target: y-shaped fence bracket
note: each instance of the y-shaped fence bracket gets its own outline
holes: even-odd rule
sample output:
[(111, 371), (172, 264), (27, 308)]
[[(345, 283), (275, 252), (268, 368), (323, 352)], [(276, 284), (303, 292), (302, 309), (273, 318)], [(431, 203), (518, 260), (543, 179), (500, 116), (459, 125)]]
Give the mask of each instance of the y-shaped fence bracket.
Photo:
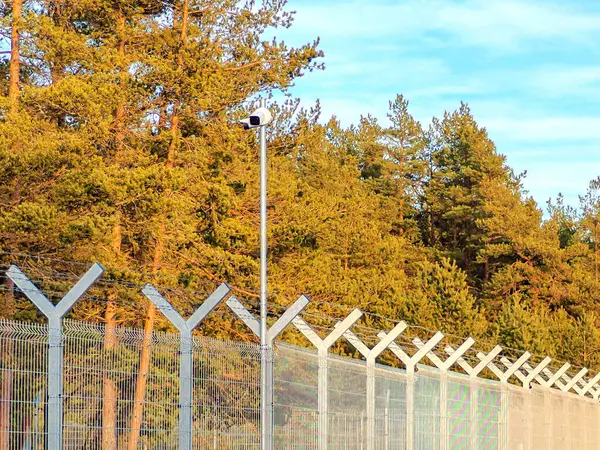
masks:
[[(548, 379), (544, 379), (540, 374), (535, 375), (534, 380), (541, 386), (548, 389), (552, 388), (557, 382), (562, 384), (559, 380), (565, 375), (567, 371), (571, 366), (569, 363), (565, 363), (562, 367), (553, 374), (548, 368), (543, 368), (542, 372)], [(523, 367), (530, 374), (533, 369), (528, 363), (524, 363)]]
[[(389, 349), (399, 358), (406, 367), (407, 379), (407, 389), (406, 394), (407, 416), (406, 449), (412, 450), (414, 443), (414, 389), (415, 379), (414, 375), (416, 366), (422, 358), (432, 350), (444, 337), (443, 333), (438, 331), (435, 335), (416, 352), (411, 358), (400, 346), (393, 342), (389, 345)], [(379, 332), (377, 336), (381, 339), (385, 339), (387, 335), (383, 332)]]
[(56, 306), (40, 291), (18, 267), (13, 265), (6, 271), (6, 275), (11, 279), (23, 294), (29, 298), (48, 319), (48, 372), (47, 376), (48, 392), (48, 415), (46, 429), (48, 436), (48, 450), (60, 450), (62, 445), (63, 397), (63, 362), (62, 319), (72, 309), (74, 305), (101, 276), (105, 270), (96, 262), (86, 273), (71, 289)]
[(192, 415), (193, 393), (193, 361), (192, 332), (201, 322), (230, 292), (230, 288), (226, 283), (222, 283), (193, 314), (189, 319), (185, 320), (159, 292), (153, 285), (147, 284), (142, 290), (143, 294), (157, 307), (178, 330), (180, 334), (180, 375), (179, 380), (180, 384), (179, 405), (179, 450), (192, 450)]
[[(267, 331), (267, 360), (262, 362), (266, 367), (267, 391), (265, 395), (267, 423), (267, 439), (266, 448), (273, 448), (274, 425), (273, 418), (274, 394), (274, 375), (272, 347), (274, 341), (277, 337), (285, 328), (308, 304), (311, 300), (305, 295), (301, 295), (282, 315)], [(226, 303), (232, 311), (244, 322), (257, 337), (260, 337), (260, 323), (241, 303), (235, 296), (231, 296)], [(261, 359), (263, 354), (261, 351)]]
[(366, 358), (367, 381), (366, 390), (367, 437), (367, 450), (375, 450), (375, 368), (376, 358), (408, 327), (402, 320), (391, 330), (387, 336), (370, 350), (351, 330), (346, 331), (343, 335), (350, 344), (352, 344), (361, 355)]
[(333, 330), (327, 337), (323, 339), (299, 316), (295, 317), (292, 322), (301, 333), (317, 348), (319, 360), (318, 377), (318, 402), (319, 424), (319, 437), (318, 446), (319, 450), (326, 450), (328, 446), (328, 350), (346, 331), (350, 329), (363, 314), (359, 309), (354, 309), (343, 321), (339, 322), (335, 325)]

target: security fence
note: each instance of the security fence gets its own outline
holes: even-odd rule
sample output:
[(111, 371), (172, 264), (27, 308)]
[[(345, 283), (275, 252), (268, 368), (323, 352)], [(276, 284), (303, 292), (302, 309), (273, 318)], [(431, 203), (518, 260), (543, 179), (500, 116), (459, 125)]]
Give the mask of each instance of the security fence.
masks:
[[(504, 356), (499, 346), (486, 353), (474, 351), (472, 338), (457, 346), (444, 345), (441, 332), (424, 342), (415, 337), (408, 345), (400, 339), (407, 326), (401, 321), (390, 332), (378, 334), (379, 343), (369, 348), (352, 330), (362, 313), (356, 310), (337, 325), (328, 337), (322, 338), (298, 314), (309, 300), (304, 296), (269, 329), (273, 340), (285, 326), (295, 327), (315, 346), (313, 350), (276, 342), (271, 356), (273, 441), (274, 449), (429, 450), (495, 450), (600, 449), (600, 375), (590, 377), (586, 368), (571, 374), (569, 364), (553, 370), (549, 357), (535, 363), (529, 352), (512, 359)], [(21, 292), (33, 301), (49, 319), (47, 324), (0, 321), (0, 450), (117, 449), (183, 449), (189, 444), (192, 449), (259, 449), (260, 432), (260, 349), (258, 345), (192, 336), (191, 331), (222, 299), (254, 331), (256, 320), (222, 284), (186, 322), (151, 285), (142, 291), (179, 330), (178, 334), (155, 332), (148, 341), (141, 330), (118, 327), (108, 333), (103, 325), (61, 319), (71, 307), (102, 274), (101, 267), (94, 268), (54, 307), (17, 267), (12, 267), (7, 273)], [(136, 412), (134, 394), (140, 375), (141, 355), (145, 347), (151, 349), (139, 429), (131, 430), (131, 416)], [(364, 359), (335, 356), (328, 350), (340, 338), (351, 344)], [(402, 370), (377, 363), (385, 351), (402, 363)], [(132, 444), (132, 430), (140, 437)]]

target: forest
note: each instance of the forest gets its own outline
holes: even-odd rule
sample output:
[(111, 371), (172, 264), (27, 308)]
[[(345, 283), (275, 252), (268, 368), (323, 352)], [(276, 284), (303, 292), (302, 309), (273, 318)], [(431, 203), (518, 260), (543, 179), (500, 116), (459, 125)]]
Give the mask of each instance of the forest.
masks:
[[(600, 371), (600, 285), (599, 281), (600, 179), (591, 181), (578, 206), (565, 204), (561, 197), (539, 204), (523, 189), (524, 174), (514, 173), (466, 102), (423, 125), (411, 116), (409, 100), (400, 95), (390, 101), (386, 124), (366, 114), (355, 126), (343, 127), (335, 117), (322, 117), (318, 103), (305, 109), (289, 92), (300, 76), (318, 77), (327, 61), (317, 37), (296, 49), (264, 35), (293, 25), (293, 15), (283, 2), (222, 0), (16, 0), (0, 4), (0, 119), (0, 257), (3, 269), (17, 263), (47, 292), (63, 292), (94, 260), (106, 267), (106, 275), (94, 298), (76, 305), (71, 317), (88, 321), (144, 327), (147, 332), (169, 326), (133, 287), (150, 281), (167, 293), (184, 314), (199, 306), (200, 294), (224, 280), (249, 308), (256, 308), (259, 278), (258, 136), (236, 125), (263, 98), (268, 98), (276, 120), (269, 133), (269, 299), (273, 318), (304, 292), (313, 300), (306, 317), (325, 330), (356, 307), (368, 312), (363, 329), (389, 328), (400, 319), (422, 330), (433, 330), (557, 358)], [(5, 318), (44, 321), (7, 279), (3, 279), (1, 315)], [(223, 311), (202, 325), (204, 335), (250, 339), (241, 325)]]

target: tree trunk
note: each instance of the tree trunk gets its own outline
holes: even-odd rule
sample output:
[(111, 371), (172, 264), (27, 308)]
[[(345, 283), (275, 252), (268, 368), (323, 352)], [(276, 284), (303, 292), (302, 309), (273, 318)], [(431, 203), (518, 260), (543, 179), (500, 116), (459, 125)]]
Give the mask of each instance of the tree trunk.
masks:
[[(116, 306), (114, 302), (118, 295), (115, 291), (108, 294), (108, 301), (105, 313), (105, 325), (104, 348), (105, 358), (104, 363), (102, 413), (102, 450), (116, 450), (118, 441), (117, 430), (117, 421), (118, 407), (117, 403), (118, 395), (117, 387), (114, 379), (111, 378), (109, 371), (114, 361), (113, 352), (117, 345), (116, 326)], [(120, 255), (122, 239), (121, 218), (117, 211), (117, 219), (111, 233), (111, 247), (116, 258)]]
[[(150, 366), (151, 349), (153, 328), (156, 314), (156, 310), (153, 304), (149, 302), (144, 325), (143, 344), (140, 359), (140, 366), (135, 391), (130, 433), (127, 450), (136, 450), (139, 442), (140, 430), (142, 421), (143, 407), (145, 395), (148, 373)], [(175, 152), (177, 148), (179, 140), (179, 109), (177, 103), (174, 107), (171, 122), (172, 141), (169, 146), (166, 167), (170, 169), (174, 164)], [(160, 268), (164, 251), (165, 219), (163, 214), (155, 246), (152, 271), (156, 273)], [(185, 46), (187, 39), (187, 28), (189, 5), (189, 0), (184, 0), (182, 11), (182, 23), (181, 36), (182, 46)], [(178, 72), (182, 71), (183, 63), (181, 55), (178, 56)]]
[(9, 92), (8, 92), (10, 108), (10, 113), (16, 113), (18, 110), (19, 84), (20, 78), (20, 42), (22, 10), (22, 6), (23, 0), (13, 0), (12, 9), (11, 46), (11, 51), (9, 71)]
[[(14, 361), (13, 344), (9, 337), (2, 353), (2, 362), (5, 369), (0, 386), (0, 450), (10, 450), (10, 433), (11, 429), (10, 424), (11, 406), (13, 394), (13, 379), (14, 375), (12, 370)], [(23, 0), (13, 0), (12, 5), (11, 40), (11, 46), (9, 66), (9, 88), (8, 92), (9, 106), (9, 111), (12, 115), (18, 112), (19, 87), (20, 79), (20, 41)], [(4, 307), (2, 313), (5, 317), (11, 318), (14, 313), (14, 283), (7, 278), (4, 283), (6, 291), (4, 299)], [(12, 203), (18, 203), (20, 196), (20, 182), (17, 177), (14, 182), (15, 187), (11, 196)], [(12, 148), (16, 153), (19, 149), (19, 142), (15, 141)]]
[(117, 450), (117, 401), (118, 395), (115, 381), (113, 380), (108, 372), (113, 361), (112, 355), (113, 351), (117, 344), (115, 312), (116, 308), (112, 299), (109, 299), (105, 313), (105, 332), (104, 341), (105, 363), (103, 379), (102, 425), (102, 450)]
[(142, 346), (140, 359), (140, 363), (134, 396), (134, 400), (129, 437), (128, 441), (127, 450), (137, 450), (139, 439), (142, 420), (143, 409), (147, 380), (150, 364), (151, 349), (152, 341), (153, 327), (156, 313), (154, 305), (148, 301), (148, 308), (145, 320)]
[(599, 257), (598, 250), (598, 225), (596, 224), (594, 228), (594, 249), (595, 263), (594, 268), (595, 278), (596, 284), (598, 281), (598, 261)]
[(117, 151), (120, 153), (123, 149), (124, 145), (125, 115), (125, 84), (127, 80), (127, 70), (125, 58), (126, 29), (125, 31), (126, 17), (120, 10), (117, 25), (117, 32), (119, 37), (118, 44), (119, 83), (120, 96), (115, 115), (116, 123), (116, 131), (115, 135)]

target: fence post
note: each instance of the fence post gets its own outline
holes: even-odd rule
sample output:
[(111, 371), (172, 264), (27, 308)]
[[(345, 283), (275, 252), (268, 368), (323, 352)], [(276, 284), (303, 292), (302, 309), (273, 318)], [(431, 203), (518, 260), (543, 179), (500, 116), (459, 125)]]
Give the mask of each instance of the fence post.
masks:
[[(422, 358), (432, 350), (445, 336), (439, 331), (411, 357), (399, 346), (393, 342), (388, 346), (393, 354), (399, 358), (406, 367), (407, 379), (406, 402), (407, 412), (406, 450), (412, 450), (414, 447), (414, 419), (415, 421), (414, 400), (415, 372), (416, 366)], [(386, 339), (386, 333), (382, 331), (377, 336), (381, 339)]]
[(367, 374), (366, 391), (367, 439), (367, 450), (375, 450), (375, 410), (376, 406), (375, 387), (375, 368), (376, 358), (408, 327), (402, 320), (376, 345), (371, 350), (350, 330), (346, 331), (343, 335), (359, 352), (362, 356), (366, 358), (366, 376)]
[[(274, 448), (274, 418), (273, 414), (274, 400), (274, 365), (273, 342), (277, 337), (293, 319), (297, 317), (308, 304), (310, 300), (306, 295), (302, 295), (295, 301), (267, 331), (268, 353), (266, 364), (267, 366), (267, 389), (266, 398), (267, 410), (266, 414), (267, 418), (267, 448)], [(230, 296), (226, 303), (229, 307), (257, 337), (260, 337), (260, 323), (240, 302), (235, 296)]]
[(325, 339), (321, 339), (299, 315), (291, 321), (296, 327), (318, 350), (318, 403), (319, 425), (319, 439), (318, 446), (319, 450), (327, 450), (329, 438), (328, 426), (328, 350), (345, 332), (351, 328), (362, 315), (362, 312), (358, 309), (354, 309), (343, 321), (336, 323), (333, 330)]
[(389, 420), (390, 400), (390, 391), (389, 387), (386, 391), (386, 402), (384, 412), (384, 450), (389, 450), (390, 446), (389, 424), (390, 418)]
[(11, 279), (23, 294), (33, 302), (36, 306), (48, 319), (48, 372), (47, 376), (48, 394), (48, 416), (46, 426), (46, 431), (48, 435), (48, 450), (62, 450), (63, 406), (63, 338), (62, 321), (65, 315), (72, 309), (74, 305), (101, 276), (105, 270), (96, 262), (71, 289), (56, 306), (40, 291), (18, 267), (13, 265), (6, 271), (6, 275)]
[[(449, 427), (447, 389), (447, 375), (448, 371), (452, 366), (475, 342), (474, 338), (469, 337), (465, 342), (443, 362), (434, 352), (430, 351), (425, 355), (440, 369), (440, 422), (441, 450), (447, 450), (450, 448), (449, 435)], [(419, 338), (414, 338), (413, 343), (419, 350), (426, 346)]]
[(147, 284), (142, 290), (143, 294), (153, 303), (178, 330), (180, 334), (180, 370), (179, 383), (180, 387), (179, 400), (179, 450), (192, 450), (192, 415), (193, 393), (193, 341), (192, 332), (201, 322), (230, 292), (229, 286), (223, 282), (193, 314), (190, 318), (186, 321), (158, 291), (153, 285)]

